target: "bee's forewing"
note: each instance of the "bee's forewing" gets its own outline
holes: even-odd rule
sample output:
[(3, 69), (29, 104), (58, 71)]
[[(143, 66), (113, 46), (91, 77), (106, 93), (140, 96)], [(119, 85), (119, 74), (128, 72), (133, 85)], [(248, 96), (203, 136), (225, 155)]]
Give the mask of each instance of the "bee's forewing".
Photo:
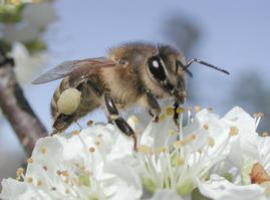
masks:
[(86, 76), (91, 74), (97, 71), (98, 68), (107, 67), (112, 67), (116, 66), (116, 62), (108, 58), (104, 57), (101, 57), (97, 58), (93, 58), (81, 60), (69, 61), (63, 63), (43, 74), (37, 78), (31, 83), (36, 84), (41, 84), (49, 82), (55, 80), (60, 79), (67, 76), (81, 76), (85, 75)]

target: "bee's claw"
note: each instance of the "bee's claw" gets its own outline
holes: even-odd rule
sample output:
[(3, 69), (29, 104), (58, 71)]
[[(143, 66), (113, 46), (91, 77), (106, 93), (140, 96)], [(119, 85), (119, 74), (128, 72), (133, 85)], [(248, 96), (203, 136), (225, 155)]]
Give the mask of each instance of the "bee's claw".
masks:
[(50, 135), (52, 136), (53, 135), (57, 134), (59, 131), (57, 129), (53, 129), (53, 130)]
[(159, 121), (159, 116), (155, 116), (153, 119), (154, 122), (158, 123)]

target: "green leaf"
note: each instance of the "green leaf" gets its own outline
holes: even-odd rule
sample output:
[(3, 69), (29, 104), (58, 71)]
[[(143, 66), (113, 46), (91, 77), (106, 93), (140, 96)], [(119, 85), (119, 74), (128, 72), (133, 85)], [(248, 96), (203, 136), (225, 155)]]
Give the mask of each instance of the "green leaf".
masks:
[(11, 44), (10, 43), (5, 41), (1, 39), (0, 40), (0, 44), (1, 50), (2, 48), (4, 52), (10, 52), (11, 50)]
[(47, 48), (44, 42), (40, 40), (36, 39), (37, 40), (33, 40), (28, 42), (24, 42), (25, 47), (26, 47), (30, 54), (34, 54), (32, 53), (43, 51), (47, 49)]
[(22, 11), (24, 6), (22, 5), (18, 6), (5, 6), (0, 8), (0, 23), (7, 23), (7, 24), (20, 22), (22, 18), (21, 17)]

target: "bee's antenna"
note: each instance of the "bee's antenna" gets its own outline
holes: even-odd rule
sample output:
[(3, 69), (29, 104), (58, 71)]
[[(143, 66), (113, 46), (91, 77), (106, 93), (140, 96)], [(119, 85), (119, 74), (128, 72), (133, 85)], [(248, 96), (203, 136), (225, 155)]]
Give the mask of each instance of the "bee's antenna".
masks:
[(192, 79), (193, 75), (191, 72), (191, 71), (188, 70), (186, 66), (184, 66), (181, 62), (177, 60), (176, 63), (177, 61), (176, 70), (177, 73), (179, 65)]
[(189, 60), (188, 60), (186, 65), (184, 69), (186, 72), (188, 67), (189, 68), (190, 65), (195, 62), (209, 67), (221, 72), (222, 72), (228, 75), (230, 74), (227, 70), (219, 68), (219, 67), (213, 65), (201, 60), (194, 58)]

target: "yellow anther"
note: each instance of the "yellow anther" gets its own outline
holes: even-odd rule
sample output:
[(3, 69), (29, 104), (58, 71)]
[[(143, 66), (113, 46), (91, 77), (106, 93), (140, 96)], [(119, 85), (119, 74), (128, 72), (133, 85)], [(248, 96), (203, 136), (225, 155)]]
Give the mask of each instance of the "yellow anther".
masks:
[(178, 157), (179, 158), (176, 158), (175, 162), (177, 166), (180, 166), (184, 164), (185, 162), (186, 161), (182, 158)]
[(230, 126), (229, 134), (230, 136), (234, 136), (238, 134), (239, 133), (239, 129), (237, 127), (233, 126), (231, 128)]
[(166, 110), (166, 114), (169, 115), (173, 115), (174, 113), (174, 108), (172, 107), (167, 107)]
[(169, 150), (165, 147), (159, 147), (155, 149), (155, 153), (160, 154), (161, 153), (165, 153)]
[(37, 181), (37, 186), (40, 187), (43, 185), (43, 182), (40, 180)]
[(65, 170), (61, 172), (61, 175), (66, 177), (70, 175), (69, 174), (67, 170)]
[(89, 150), (90, 153), (94, 153), (95, 152), (95, 148), (94, 147), (90, 147)]
[(96, 140), (95, 144), (97, 145), (95, 146), (100, 146), (101, 143), (100, 140)]
[(196, 113), (201, 111), (201, 107), (197, 105), (197, 106), (194, 107), (194, 110)]
[(33, 178), (31, 177), (27, 177), (26, 180), (28, 183), (32, 183), (33, 182)]
[(89, 126), (93, 125), (94, 122), (92, 120), (88, 120), (90, 121), (87, 121), (87, 126)]
[(196, 151), (200, 154), (202, 154), (202, 150), (200, 149), (199, 149)]
[(193, 133), (194, 134), (189, 134), (191, 135), (187, 136), (186, 140), (187, 142), (191, 142), (196, 139), (197, 136)]
[(160, 122), (165, 120), (166, 116), (163, 114), (162, 113), (159, 117), (159, 120)]
[(48, 169), (48, 167), (47, 166), (43, 166), (44, 171), (47, 171)]
[(70, 190), (69, 192), (69, 189), (65, 189), (65, 193), (68, 194), (69, 194)]
[(177, 148), (175, 149), (183, 147), (185, 144), (185, 142), (181, 140), (179, 140), (174, 143), (174, 148)]
[(203, 127), (206, 131), (207, 130), (209, 129), (209, 125), (208, 124), (204, 124)]
[(76, 136), (74, 135), (79, 135), (80, 133), (81, 132), (77, 130), (73, 130), (72, 133), (72, 135)]
[(269, 135), (269, 133), (265, 131), (264, 133), (263, 131), (262, 135), (261, 133), (262, 137), (268, 137)]
[(59, 170), (57, 170), (56, 173), (58, 176), (61, 176), (62, 172)]
[(27, 159), (27, 163), (30, 164), (34, 163), (33, 162), (33, 159), (31, 157)]
[(185, 109), (183, 107), (179, 107), (176, 109), (176, 113), (181, 114), (179, 113), (184, 113), (185, 111)]
[(175, 135), (175, 131), (173, 129), (169, 129), (168, 131), (168, 135), (172, 136)]
[(131, 120), (131, 122), (135, 124), (135, 125), (139, 123), (139, 119), (134, 115), (133, 115), (129, 117), (129, 120)]
[(208, 137), (208, 144), (211, 148), (212, 147), (215, 145), (215, 141), (212, 137)]
[(16, 171), (16, 179), (19, 180), (24, 173), (24, 169), (22, 168), (18, 168)]
[(47, 148), (46, 147), (42, 147), (40, 150), (41, 155), (42, 154), (46, 154), (47, 152)]
[(138, 147), (138, 152), (142, 153), (149, 154), (153, 153), (153, 149), (151, 147), (144, 145), (142, 145)]

